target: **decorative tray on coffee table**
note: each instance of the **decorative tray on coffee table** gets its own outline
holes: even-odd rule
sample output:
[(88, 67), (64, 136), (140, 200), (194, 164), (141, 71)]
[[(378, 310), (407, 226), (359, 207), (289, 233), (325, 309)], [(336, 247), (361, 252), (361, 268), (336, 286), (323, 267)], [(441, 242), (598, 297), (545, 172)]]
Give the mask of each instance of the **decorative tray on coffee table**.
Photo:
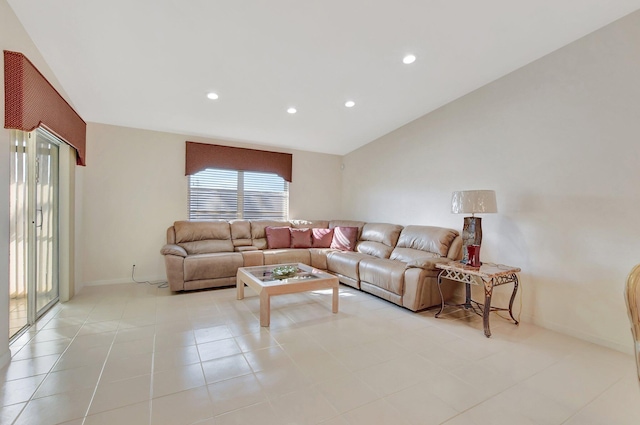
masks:
[(272, 277), (275, 279), (285, 279), (290, 278), (296, 275), (299, 271), (298, 267), (293, 265), (288, 265), (284, 266), (280, 266), (276, 267), (272, 270)]

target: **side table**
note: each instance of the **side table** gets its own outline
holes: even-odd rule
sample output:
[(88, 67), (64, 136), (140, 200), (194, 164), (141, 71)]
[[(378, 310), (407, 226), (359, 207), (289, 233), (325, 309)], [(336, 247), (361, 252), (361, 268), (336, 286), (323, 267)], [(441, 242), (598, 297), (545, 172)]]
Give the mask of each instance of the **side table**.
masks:
[[(442, 283), (442, 279), (447, 279), (465, 284), (466, 288), (465, 303), (456, 305), (466, 309), (470, 309), (475, 313), (483, 317), (484, 333), (486, 337), (491, 337), (489, 322), (489, 316), (491, 311), (507, 311), (516, 325), (519, 323), (514, 317), (512, 311), (513, 304), (518, 288), (518, 278), (516, 273), (520, 272), (521, 268), (490, 263), (483, 263), (481, 267), (472, 267), (459, 262), (437, 263), (436, 267), (441, 270), (438, 276), (437, 283), (441, 298), (441, 307), (438, 313), (435, 314), (436, 319), (443, 312), (445, 305), (441, 287)], [(510, 300), (508, 309), (495, 307), (491, 307), (491, 302), (493, 287), (513, 283), (514, 287)], [(484, 305), (471, 299), (471, 284), (476, 285), (483, 285), (485, 296)], [(482, 314), (476, 310), (476, 306), (481, 310)]]

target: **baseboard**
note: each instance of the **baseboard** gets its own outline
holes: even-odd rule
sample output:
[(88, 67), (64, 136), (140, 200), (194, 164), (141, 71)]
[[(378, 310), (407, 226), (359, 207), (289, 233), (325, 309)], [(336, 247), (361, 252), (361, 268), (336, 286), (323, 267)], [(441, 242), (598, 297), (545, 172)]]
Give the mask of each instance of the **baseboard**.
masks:
[(629, 332), (629, 339), (628, 344), (602, 338), (598, 336), (574, 329), (561, 324), (546, 320), (530, 315), (526, 315), (523, 313), (521, 318), (523, 322), (531, 323), (544, 328), (589, 342), (627, 354), (634, 355), (634, 344), (630, 329)]
[[(119, 279), (115, 279), (92, 281), (82, 283), (82, 286), (94, 286), (109, 285), (118, 284), (133, 283), (133, 280), (130, 278), (123, 278)], [(137, 282), (147, 282), (147, 281), (151, 282), (166, 281), (166, 279), (163, 275), (159, 277), (150, 278), (148, 277), (136, 277)]]
[(0, 357), (0, 369), (6, 366), (10, 362), (11, 358), (11, 353), (10, 349), (7, 349)]

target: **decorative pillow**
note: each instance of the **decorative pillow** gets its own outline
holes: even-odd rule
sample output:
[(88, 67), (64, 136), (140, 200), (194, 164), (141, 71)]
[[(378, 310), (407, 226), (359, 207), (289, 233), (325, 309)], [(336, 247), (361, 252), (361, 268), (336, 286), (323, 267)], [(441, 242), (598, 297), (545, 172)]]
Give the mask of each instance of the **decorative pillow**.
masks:
[(334, 249), (338, 249), (344, 251), (354, 251), (357, 239), (358, 231), (358, 227), (339, 227), (334, 228), (333, 238), (331, 243), (330, 248)]
[(312, 246), (315, 248), (330, 248), (333, 239), (334, 229), (322, 228), (312, 228)]
[(276, 227), (267, 226), (265, 229), (268, 249), (289, 248), (291, 244), (291, 239), (290, 234), (289, 227)]
[(291, 243), (290, 248), (308, 248), (312, 247), (311, 229), (306, 228), (302, 229), (290, 228), (290, 235)]

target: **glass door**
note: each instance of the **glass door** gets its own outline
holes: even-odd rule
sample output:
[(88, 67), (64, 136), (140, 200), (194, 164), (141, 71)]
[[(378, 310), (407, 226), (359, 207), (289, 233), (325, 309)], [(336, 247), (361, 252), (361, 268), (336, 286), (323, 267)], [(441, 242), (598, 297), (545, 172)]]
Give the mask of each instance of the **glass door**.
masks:
[(35, 151), (36, 155), (35, 162), (35, 197), (34, 201), (35, 209), (34, 225), (35, 229), (35, 310), (36, 318), (40, 316), (58, 300), (59, 293), (58, 270), (58, 221), (59, 143), (54, 135), (42, 130), (36, 130)]
[(10, 323), (9, 336), (11, 337), (17, 334), (28, 325), (28, 280), (27, 276), (28, 270), (28, 235), (29, 223), (27, 210), (28, 204), (28, 151), (27, 147), (28, 141), (28, 133), (17, 131), (11, 131), (10, 196), (10, 242), (9, 249), (10, 269), (9, 290), (10, 314), (9, 318)]
[(12, 131), (12, 142), (10, 198), (10, 222), (10, 337), (17, 335), (21, 330), (34, 323), (45, 312), (59, 300), (59, 257), (58, 253), (59, 217), (59, 140), (46, 130), (38, 129), (30, 133)]

